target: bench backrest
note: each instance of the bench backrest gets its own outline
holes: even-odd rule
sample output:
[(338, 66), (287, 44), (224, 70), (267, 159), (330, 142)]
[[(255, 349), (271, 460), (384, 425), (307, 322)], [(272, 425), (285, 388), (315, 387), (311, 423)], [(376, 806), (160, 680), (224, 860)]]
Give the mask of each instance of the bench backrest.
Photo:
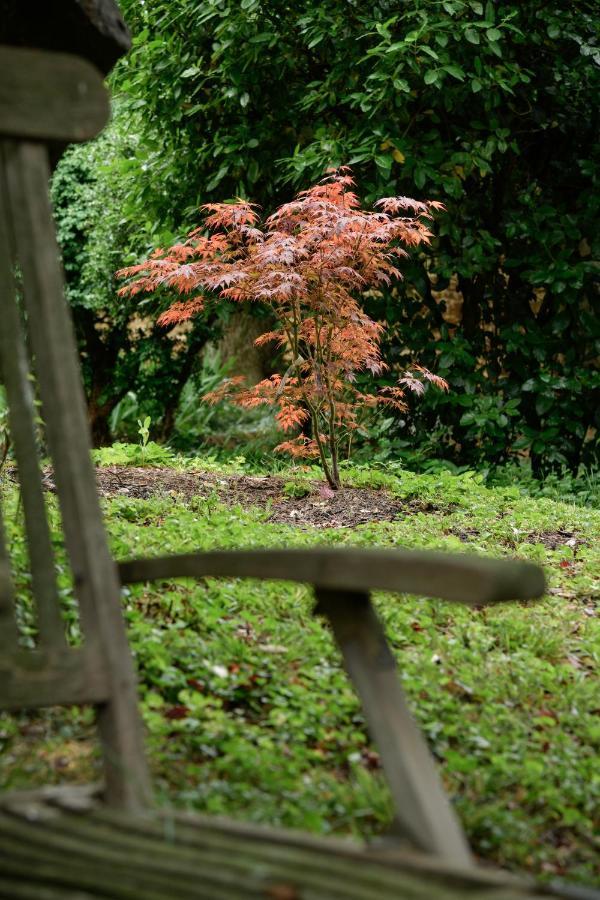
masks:
[[(84, 141), (96, 135), (108, 120), (108, 97), (99, 72), (76, 56), (0, 47), (0, 319), (0, 381), (4, 382), (9, 410), (9, 425), (18, 470), (39, 636), (35, 650), (20, 648), (9, 555), (0, 507), (0, 710), (87, 703), (96, 705), (105, 765), (107, 802), (133, 810), (144, 806), (149, 799), (149, 782), (144, 759), (133, 667), (121, 613), (120, 586), (105, 534), (90, 455), (89, 431), (72, 323), (64, 294), (63, 278), (48, 193), (49, 175), (48, 146), (53, 142)], [(67, 553), (80, 612), (83, 646), (75, 648), (68, 645), (59, 605), (52, 543), (43, 490), (36, 432), (38, 425), (34, 398), (38, 397), (58, 495)]]

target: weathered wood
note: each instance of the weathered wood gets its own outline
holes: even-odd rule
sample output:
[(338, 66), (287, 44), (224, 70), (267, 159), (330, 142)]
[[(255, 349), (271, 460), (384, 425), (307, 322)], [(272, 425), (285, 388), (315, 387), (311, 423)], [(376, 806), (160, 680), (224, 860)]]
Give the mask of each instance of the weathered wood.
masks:
[(52, 817), (47, 823), (43, 808), (29, 820), (0, 814), (0, 877), (49, 888), (61, 887), (68, 898), (78, 889), (113, 898), (136, 897), (170, 899), (240, 900), (250, 897), (300, 897), (310, 900), (428, 900), (523, 900), (534, 895), (546, 896), (535, 884), (508, 875), (467, 870), (456, 876), (441, 869), (430, 871), (425, 860), (407, 865), (400, 859), (378, 862), (351, 842), (285, 832), (218, 819), (214, 829), (210, 818), (176, 814), (175, 830), (163, 833), (160, 820), (99, 811), (85, 817), (48, 810)]
[(453, 555), (423, 551), (312, 548), (293, 550), (214, 551), (121, 562), (118, 567), (122, 584), (182, 577), (241, 577), (296, 581), (327, 588), (346, 589), (353, 592), (380, 590), (410, 593), (473, 605), (482, 605), (511, 600), (524, 600), (542, 596), (545, 586), (543, 572), (539, 567), (527, 562), (478, 558), (473, 555)]
[(464, 835), (446, 796), (424, 738), (412, 719), (398, 680), (394, 658), (387, 644), (383, 630), (374, 612), (368, 595), (316, 588), (317, 602), (316, 612), (327, 617), (343, 657), (345, 666), (358, 692), (369, 729), (379, 751), (385, 775), (393, 797), (396, 818), (402, 833), (408, 836), (417, 848), (445, 859), (466, 865), (474, 864)]
[(22, 650), (0, 656), (0, 710), (15, 710), (57, 705), (104, 704), (110, 699), (108, 679), (104, 670), (98, 663), (98, 654), (88, 649), (69, 649), (60, 653)]
[(34, 596), (37, 608), (41, 643), (48, 646), (66, 647), (64, 628), (60, 613), (54, 566), (54, 558), (44, 499), (37, 449), (34, 420), (35, 416), (28, 363), (18, 307), (13, 260), (9, 248), (13, 242), (8, 216), (9, 212), (3, 150), (0, 144), (0, 283), (3, 287), (2, 324), (0, 331), (0, 378), (4, 384), (8, 401), (10, 430), (17, 462), (23, 505)]
[(5, 900), (70, 900), (98, 900), (98, 895), (85, 892), (79, 889), (74, 893), (66, 894), (63, 887), (54, 888), (38, 883), (32, 883), (0, 876), (0, 899)]
[[(506, 887), (528, 890), (535, 888), (534, 880), (502, 871), (462, 865), (410, 849), (399, 848), (398, 842), (377, 839), (368, 846), (348, 837), (324, 836), (291, 829), (284, 829), (212, 815), (168, 809), (159, 809), (151, 816), (133, 816), (109, 809), (101, 804), (101, 785), (54, 785), (40, 788), (0, 794), (0, 807), (31, 821), (43, 821), (49, 816), (60, 829), (82, 827), (81, 810), (91, 813), (82, 829), (94, 840), (89, 829), (100, 826), (104, 831), (107, 840), (120, 845), (121, 836), (143, 836), (164, 842), (166, 850), (172, 845), (193, 850), (196, 861), (200, 862), (198, 852), (204, 849), (226, 852), (234, 861), (249, 857), (259, 863), (287, 866), (288, 859), (294, 862), (311, 857), (311, 866), (316, 872), (322, 866), (340, 874), (341, 881), (347, 863), (372, 863), (394, 871), (400, 869), (417, 874), (426, 879), (439, 878), (449, 885), (468, 889)], [(56, 808), (78, 815), (57, 820)]]
[(57, 246), (48, 195), (49, 170), (46, 149), (40, 144), (4, 141), (4, 150), (8, 191), (17, 258), (22, 270), (25, 306), (49, 449), (53, 462), (67, 550), (73, 572), (75, 591), (80, 604), (82, 627), (87, 640), (97, 640), (102, 654), (102, 663), (109, 685), (109, 702), (99, 707), (99, 728), (104, 750), (108, 802), (126, 809), (143, 809), (150, 797), (149, 779), (144, 754), (135, 677), (122, 617), (119, 584), (107, 544), (90, 456), (89, 429), (72, 325), (67, 308)]
[(0, 0), (0, 44), (37, 48), (73, 54), (86, 58), (106, 74), (114, 64), (130, 47), (130, 36), (117, 4), (112, 0), (63, 0), (59, 3), (34, 0)]
[(469, 890), (476, 888), (510, 887), (525, 890), (535, 887), (533, 879), (514, 876), (503, 871), (463, 865), (409, 849), (398, 849), (397, 841), (393, 853), (376, 845), (366, 845), (346, 837), (326, 836), (230, 819), (211, 815), (173, 810), (158, 810), (153, 817), (133, 818), (97, 806), (91, 817), (93, 821), (106, 823), (117, 833), (121, 832), (152, 836), (182, 847), (187, 846), (197, 852), (205, 848), (227, 851), (231, 857), (239, 859), (248, 856), (265, 863), (287, 867), (290, 861), (295, 864), (310, 857), (312, 867), (318, 871), (321, 866), (336, 874), (343, 883), (348, 864), (358, 863), (364, 866), (370, 863), (377, 867), (379, 883), (383, 882), (386, 872), (402, 870), (414, 873), (422, 878), (425, 891), (429, 893), (428, 878), (438, 878), (448, 885)]
[(109, 113), (108, 95), (98, 71), (89, 63), (77, 57), (59, 53), (53, 54), (35, 50), (17, 49), (3, 45), (0, 49), (0, 136), (14, 137), (31, 140), (72, 142), (85, 141), (97, 135), (108, 121)]
[(22, 790), (0, 792), (0, 808), (13, 812), (29, 820), (44, 818), (44, 809), (58, 807), (66, 810), (89, 811), (100, 803), (102, 792), (101, 784), (60, 784)]

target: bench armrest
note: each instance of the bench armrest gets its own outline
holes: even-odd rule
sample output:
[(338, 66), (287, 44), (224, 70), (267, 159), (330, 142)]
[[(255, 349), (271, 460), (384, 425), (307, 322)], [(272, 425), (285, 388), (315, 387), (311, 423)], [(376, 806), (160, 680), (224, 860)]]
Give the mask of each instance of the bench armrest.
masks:
[(216, 551), (125, 562), (117, 565), (122, 584), (180, 577), (242, 577), (296, 581), (313, 585), (317, 602), (314, 613), (327, 617), (347, 670), (360, 698), (368, 728), (379, 750), (384, 772), (392, 795), (399, 832), (416, 847), (458, 865), (473, 866), (473, 860), (465, 837), (449, 802), (425, 740), (412, 717), (397, 676), (395, 660), (369, 597), (373, 589), (424, 595), (476, 606), (514, 599), (525, 600), (542, 595), (545, 585), (542, 569), (526, 562), (484, 559), (471, 555), (457, 555), (429, 552), (322, 547), (309, 549)]
[(545, 591), (545, 582), (542, 569), (534, 564), (520, 561), (481, 558), (475, 555), (403, 550), (373, 550), (353, 548), (312, 548), (308, 549), (271, 549), (212, 551), (127, 561), (117, 564), (121, 584), (186, 577), (239, 577), (295, 581), (327, 589), (361, 592), (380, 590), (421, 595), (476, 606), (511, 600), (526, 600), (540, 597)]

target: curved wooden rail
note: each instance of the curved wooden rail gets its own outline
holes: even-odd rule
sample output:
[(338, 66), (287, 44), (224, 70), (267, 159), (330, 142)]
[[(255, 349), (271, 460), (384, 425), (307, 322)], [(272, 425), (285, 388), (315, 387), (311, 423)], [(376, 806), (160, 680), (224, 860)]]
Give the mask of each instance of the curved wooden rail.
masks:
[(127, 561), (117, 565), (122, 584), (185, 577), (236, 577), (284, 580), (306, 583), (322, 588), (359, 592), (381, 590), (422, 595), (473, 605), (483, 605), (512, 600), (526, 600), (540, 597), (545, 591), (544, 575), (540, 567), (528, 562), (479, 558), (473, 555), (401, 550), (371, 550), (352, 548), (312, 548), (308, 549), (261, 549), (206, 552)]

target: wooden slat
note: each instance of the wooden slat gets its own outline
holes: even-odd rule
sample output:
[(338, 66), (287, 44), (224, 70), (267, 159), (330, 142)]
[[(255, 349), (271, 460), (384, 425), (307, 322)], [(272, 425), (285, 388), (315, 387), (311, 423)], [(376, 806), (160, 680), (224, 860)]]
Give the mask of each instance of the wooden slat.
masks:
[(0, 282), (3, 287), (1, 303), (2, 327), (0, 331), (0, 375), (5, 386), (9, 409), (9, 423), (17, 462), (24, 513), (34, 596), (37, 608), (41, 643), (46, 646), (66, 647), (66, 639), (58, 599), (52, 546), (47, 518), (38, 457), (34, 421), (35, 413), (31, 389), (29, 369), (17, 303), (12, 254), (9, 248), (13, 238), (7, 217), (9, 212), (3, 151), (0, 146)]
[(80, 605), (82, 626), (87, 640), (97, 639), (102, 651), (102, 664), (108, 678), (110, 701), (99, 708), (99, 729), (104, 751), (108, 803), (129, 809), (142, 809), (150, 799), (150, 784), (144, 755), (135, 677), (122, 617), (120, 591), (115, 568), (108, 549), (90, 456), (89, 429), (72, 325), (64, 295), (64, 287), (48, 194), (49, 170), (46, 150), (42, 145), (5, 141), (7, 181), (16, 250), (23, 277), (25, 306), (48, 443), (53, 463), (67, 549), (73, 573), (75, 589)]
[(456, 877), (427, 866), (436, 861), (423, 859), (420, 866), (407, 866), (399, 859), (395, 863), (375, 861), (357, 846), (337, 850), (342, 841), (305, 835), (306, 843), (295, 841), (294, 833), (276, 832), (277, 841), (270, 841), (270, 829), (247, 825), (243, 835), (237, 822), (221, 822), (215, 834), (209, 819), (204, 825), (189, 815), (189, 824), (175, 823), (175, 830), (166, 835), (153, 817), (135, 817), (100, 811), (85, 817), (42, 809), (28, 821), (0, 814), (0, 872), (6, 864), (6, 873), (49, 886), (62, 885), (66, 895), (77, 886), (94, 891), (94, 895), (129, 898), (136, 889), (139, 897), (181, 898), (219, 900), (241, 900), (248, 897), (301, 897), (307, 900), (445, 900), (522, 900), (530, 896), (545, 896), (538, 886), (502, 873), (489, 873), (470, 870)]
[(98, 663), (97, 654), (87, 649), (69, 649), (60, 653), (22, 650), (0, 657), (0, 710), (14, 710), (59, 705), (97, 704), (106, 703), (109, 698), (109, 686), (107, 677)]
[(46, 141), (54, 140), (68, 142), (85, 141), (97, 135), (108, 121), (109, 113), (108, 95), (98, 71), (86, 61), (76, 56), (0, 45), (0, 135)]
[(318, 878), (330, 876), (343, 889), (350, 892), (348, 873), (354, 867), (353, 883), (359, 890), (369, 884), (388, 889), (398, 886), (398, 872), (412, 873), (417, 890), (421, 889), (428, 899), (431, 895), (431, 881), (438, 879), (454, 890), (467, 892), (474, 889), (509, 887), (527, 891), (534, 883), (497, 870), (460, 866), (430, 855), (407, 850), (384, 854), (369, 846), (347, 838), (320, 835), (195, 813), (161, 810), (153, 817), (135, 819), (96, 807), (90, 817), (93, 821), (106, 822), (116, 834), (122, 833), (152, 836), (180, 848), (188, 847), (197, 853), (220, 852), (244, 865), (249, 858), (270, 867), (281, 874), (304, 868), (310, 860), (311, 874), (316, 876), (314, 884), (319, 884)]
[(118, 564), (122, 584), (180, 577), (244, 577), (294, 581), (358, 592), (377, 589), (421, 595), (474, 605), (481, 605), (516, 599), (523, 600), (542, 596), (545, 586), (543, 572), (540, 567), (526, 562), (480, 558), (475, 556), (418, 551), (312, 548), (293, 550), (215, 551), (128, 561)]
[[(19, 874), (53, 885), (62, 885), (66, 888), (79, 886), (115, 900), (205, 900), (235, 900), (244, 896), (264, 899), (264, 892), (248, 878), (243, 885), (236, 885), (225, 869), (204, 871), (196, 865), (191, 872), (182, 868), (180, 859), (170, 863), (164, 847), (139, 844), (133, 849), (130, 845), (123, 848), (107, 846), (100, 841), (80, 836), (77, 832), (62, 834), (49, 823), (46, 828), (25, 823), (0, 813), (0, 872)], [(157, 848), (160, 856), (156, 859)]]
[[(348, 866), (358, 863), (364, 872), (364, 864), (374, 864), (384, 872), (388, 870), (412, 872), (422, 879), (439, 879), (449, 886), (464, 890), (505, 887), (526, 891), (533, 890), (535, 882), (529, 878), (510, 874), (502, 870), (461, 865), (408, 848), (399, 847), (398, 841), (380, 838), (367, 845), (348, 837), (326, 836), (212, 815), (166, 808), (156, 809), (152, 815), (133, 816), (104, 807), (101, 803), (101, 785), (55, 785), (0, 794), (0, 807), (30, 821), (42, 821), (48, 817), (61, 828), (79, 829), (82, 821), (86, 823), (82, 834), (92, 827), (111, 830), (105, 837), (112, 843), (120, 843), (122, 836), (142, 836), (163, 842), (168, 847), (176, 846), (193, 850), (200, 865), (199, 851), (222, 851), (235, 861), (250, 857), (257, 864), (287, 867), (310, 858), (313, 870), (318, 873), (322, 867), (339, 876), (341, 881)], [(56, 817), (57, 808), (69, 814), (59, 821)], [(84, 821), (80, 814), (84, 811), (88, 814)]]
[(66, 893), (64, 887), (49, 887), (38, 882), (32, 883), (30, 879), (25, 880), (0, 876), (0, 899), (5, 900), (98, 900), (98, 894), (85, 892), (78, 888), (72, 892)]
[(316, 589), (317, 604), (316, 612), (325, 615), (330, 622), (347, 670), (358, 692), (369, 730), (379, 751), (384, 771), (393, 798), (396, 818), (402, 833), (408, 836), (417, 848), (458, 864), (468, 865), (472, 860), (465, 837), (446, 796), (424, 738), (412, 718), (398, 680), (394, 658), (387, 644), (383, 630), (374, 612), (368, 595), (321, 589)]

